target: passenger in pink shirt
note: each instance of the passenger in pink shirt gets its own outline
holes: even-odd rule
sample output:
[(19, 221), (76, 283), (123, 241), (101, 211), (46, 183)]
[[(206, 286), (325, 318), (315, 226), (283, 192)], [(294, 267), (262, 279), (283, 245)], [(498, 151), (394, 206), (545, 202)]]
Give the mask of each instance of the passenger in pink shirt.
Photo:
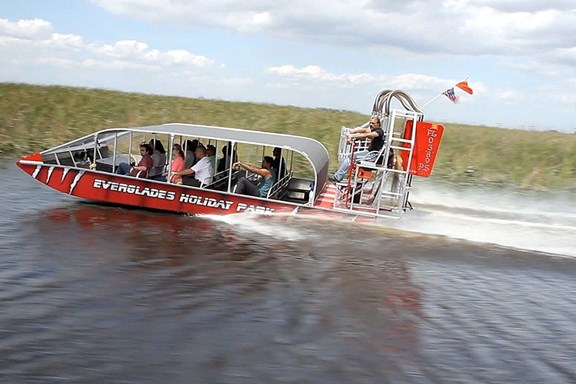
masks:
[(177, 184), (182, 184), (182, 175), (173, 173), (178, 172), (185, 170), (185, 159), (183, 151), (180, 144), (174, 144), (172, 148), (172, 158), (173, 158), (171, 166), (171, 175), (170, 182)]

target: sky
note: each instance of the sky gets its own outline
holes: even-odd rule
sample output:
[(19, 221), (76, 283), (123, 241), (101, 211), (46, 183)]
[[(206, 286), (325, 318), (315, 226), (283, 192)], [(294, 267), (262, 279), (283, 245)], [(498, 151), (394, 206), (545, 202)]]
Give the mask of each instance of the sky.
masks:
[[(0, 82), (77, 86), (154, 94), (344, 110), (370, 114), (375, 96), (383, 89), (399, 89), (409, 94), (424, 111), (426, 120), (536, 130), (576, 131), (576, 1), (572, 0), (419, 0), (294, 0), (290, 1), (248, 0), (242, 1), (220, 0), (0, 0)], [(441, 94), (466, 78), (474, 92), (473, 96), (455, 88), (460, 103), (454, 103)]]

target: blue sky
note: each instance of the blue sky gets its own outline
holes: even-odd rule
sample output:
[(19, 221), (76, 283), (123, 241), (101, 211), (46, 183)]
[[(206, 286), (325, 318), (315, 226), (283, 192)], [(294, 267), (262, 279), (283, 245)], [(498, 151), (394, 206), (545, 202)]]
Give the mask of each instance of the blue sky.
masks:
[(576, 3), (572, 0), (543, 1), (539, 0), (434, 0), (428, 1), (356, 0), (278, 1), (182, 0), (4, 0), (0, 12), (0, 81), (79, 86), (180, 96), (350, 110), (370, 114), (375, 95), (382, 89), (400, 89), (411, 95), (420, 106), (466, 77), (475, 94), (471, 96), (455, 88), (461, 102), (454, 104), (443, 95), (425, 107), (426, 120), (466, 123), (536, 130), (576, 132)]

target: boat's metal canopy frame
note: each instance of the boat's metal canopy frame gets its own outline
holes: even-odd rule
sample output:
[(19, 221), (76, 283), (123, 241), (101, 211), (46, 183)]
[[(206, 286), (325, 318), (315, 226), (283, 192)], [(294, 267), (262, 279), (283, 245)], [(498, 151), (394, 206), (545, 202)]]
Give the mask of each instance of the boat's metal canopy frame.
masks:
[(328, 177), (329, 155), (324, 145), (314, 139), (305, 137), (278, 133), (247, 130), (243, 129), (214, 126), (179, 123), (167, 123), (167, 124), (132, 127), (125, 127), (111, 128), (95, 132), (82, 138), (77, 139), (42, 152), (43, 155), (66, 148), (67, 151), (71, 145), (87, 144), (95, 141), (86, 139), (97, 136), (100, 143), (116, 138), (128, 132), (137, 132), (155, 134), (164, 134), (170, 136), (186, 136), (201, 139), (206, 139), (271, 147), (279, 147), (285, 150), (290, 150), (300, 154), (308, 160), (313, 168), (315, 174), (314, 187), (314, 196), (318, 196)]

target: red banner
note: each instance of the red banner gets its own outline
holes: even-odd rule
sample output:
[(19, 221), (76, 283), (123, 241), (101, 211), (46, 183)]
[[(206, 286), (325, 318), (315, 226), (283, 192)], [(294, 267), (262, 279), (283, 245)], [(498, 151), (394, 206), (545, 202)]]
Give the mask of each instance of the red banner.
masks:
[[(444, 128), (442, 125), (425, 122), (417, 122), (416, 126), (414, 146), (409, 172), (410, 174), (424, 177), (428, 177), (431, 174), (436, 156), (440, 143)], [(404, 134), (404, 139), (411, 139), (413, 132), (413, 122), (410, 120), (406, 122)], [(402, 165), (405, 171), (408, 163), (409, 151), (401, 151)], [(404, 143), (403, 147), (408, 147), (410, 143)]]

